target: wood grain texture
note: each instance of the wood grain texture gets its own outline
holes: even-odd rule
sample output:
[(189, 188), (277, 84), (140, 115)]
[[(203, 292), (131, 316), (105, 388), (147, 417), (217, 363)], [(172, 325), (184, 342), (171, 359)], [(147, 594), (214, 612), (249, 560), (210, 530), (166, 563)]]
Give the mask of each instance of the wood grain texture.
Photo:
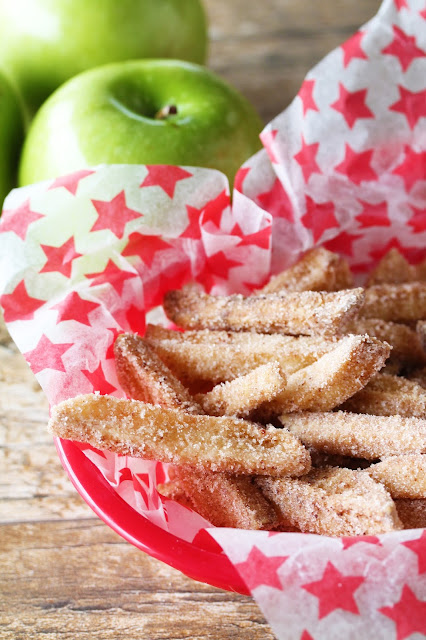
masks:
[[(212, 639), (272, 640), (273, 634), (252, 599), (223, 591), (196, 582), (127, 544), (98, 519), (76, 493), (61, 467), (50, 437), (45, 430), (48, 414), (47, 401), (21, 355), (16, 350), (0, 319), (0, 640), (121, 640), (199, 640)], [(379, 0), (264, 0), (254, 3), (243, 0), (204, 0), (209, 18), (211, 39), (209, 66), (234, 85), (253, 102), (265, 122), (280, 112), (294, 97), (307, 71), (329, 51), (344, 40), (375, 13), (379, 5)]]

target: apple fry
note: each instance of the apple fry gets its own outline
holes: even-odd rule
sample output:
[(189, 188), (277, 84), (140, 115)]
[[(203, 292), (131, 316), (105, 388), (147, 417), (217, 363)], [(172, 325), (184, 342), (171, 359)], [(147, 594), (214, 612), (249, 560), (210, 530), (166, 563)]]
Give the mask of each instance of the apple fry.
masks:
[(413, 500), (409, 499), (395, 499), (395, 503), (399, 517), (402, 522), (405, 529), (422, 528), (426, 528), (426, 499), (417, 499)]
[(411, 266), (402, 254), (395, 248), (391, 248), (385, 255), (371, 272), (368, 277), (366, 286), (382, 284), (394, 284), (410, 282), (417, 280), (417, 276), (415, 267)]
[(277, 362), (270, 362), (254, 369), (246, 375), (236, 378), (234, 380), (216, 385), (210, 392), (196, 395), (197, 401), (207, 414), (215, 416), (225, 416), (246, 417), (261, 404), (269, 401), (277, 395), (285, 385), (286, 379), (283, 375)]
[(388, 416), (397, 415), (409, 417), (426, 418), (426, 390), (415, 382), (399, 376), (380, 374), (379, 372), (366, 386), (351, 397), (341, 406), (342, 410), (358, 413)]
[(359, 288), (334, 292), (315, 292), (311, 291), (265, 294), (247, 297), (237, 294), (229, 296), (214, 296), (197, 292), (191, 287), (185, 287), (181, 290), (169, 291), (165, 296), (163, 304), (167, 316), (180, 327), (191, 329), (203, 329), (249, 331), (257, 331), (265, 333), (281, 332), (293, 335), (334, 334), (353, 318), (360, 308), (364, 298), (363, 289)]
[(318, 247), (306, 253), (296, 264), (271, 278), (268, 284), (257, 292), (265, 294), (286, 291), (336, 291), (342, 289), (348, 289), (354, 286), (353, 278), (346, 260), (322, 247)]
[(367, 471), (372, 478), (383, 484), (393, 498), (404, 498), (415, 499), (426, 498), (426, 455), (419, 454), (417, 455), (405, 455), (389, 457), (378, 463), (371, 465)]
[(285, 414), (280, 417), (280, 422), (306, 445), (324, 452), (374, 460), (388, 456), (418, 453), (426, 453), (426, 420), (412, 417), (392, 416), (376, 416), (338, 411), (339, 412), (321, 413), (307, 412), (296, 414)]
[(365, 299), (364, 304), (360, 312), (360, 317), (367, 318), (380, 318), (386, 321), (399, 322), (408, 322), (426, 319), (426, 282), (411, 282), (400, 284), (384, 284), (371, 286), (365, 289)]
[(426, 356), (418, 335), (414, 330), (405, 325), (374, 318), (357, 318), (351, 322), (346, 331), (357, 334), (367, 334), (391, 345), (392, 349), (389, 360), (392, 362), (400, 362), (403, 364), (414, 365), (424, 363), (426, 359)]
[(49, 424), (50, 432), (59, 437), (88, 443), (100, 449), (107, 449), (121, 454), (191, 466), (195, 468), (243, 474), (296, 475), (307, 472), (310, 467), (310, 455), (299, 441), (286, 430), (266, 427), (240, 419), (194, 415), (182, 411), (149, 404), (136, 400), (128, 400), (94, 394), (88, 394), (67, 400), (53, 407)]
[(199, 414), (203, 412), (202, 408), (195, 402), (189, 392), (162, 361), (149, 344), (140, 337), (134, 334), (120, 334), (115, 341), (114, 350), (117, 375), (122, 387), (128, 396), (134, 399), (173, 408), (180, 408), (191, 413)]
[(274, 509), (264, 496), (260, 489), (254, 484), (252, 478), (247, 476), (238, 476), (204, 470), (196, 470), (186, 467), (175, 467), (174, 473), (177, 480), (197, 512), (215, 526), (234, 527), (245, 529), (271, 529), (277, 525), (277, 517)]
[(278, 363), (284, 375), (288, 375), (305, 366), (311, 364), (338, 344), (338, 338), (325, 338), (317, 336), (286, 336), (278, 334), (263, 334), (252, 332), (233, 332), (202, 330), (181, 332), (171, 331), (172, 338), (158, 338), (158, 332), (148, 328), (145, 339), (155, 350), (162, 360), (184, 384), (191, 387), (198, 382), (215, 384), (233, 379), (246, 374), (262, 364), (266, 364), (272, 360)]
[(290, 375), (285, 386), (274, 399), (263, 410), (271, 410), (274, 415), (299, 411), (327, 411), (333, 409), (362, 388), (382, 367), (390, 352), (390, 347), (386, 344), (368, 336), (356, 336), (352, 335), (345, 338), (330, 352), (324, 355), (314, 363)]
[(366, 472), (330, 467), (326, 469), (315, 469), (301, 479), (259, 477), (256, 481), (265, 495), (277, 509), (278, 513), (301, 531), (331, 536), (351, 536), (368, 534), (373, 535), (398, 530), (402, 528), (394, 502), (381, 484), (375, 482)]

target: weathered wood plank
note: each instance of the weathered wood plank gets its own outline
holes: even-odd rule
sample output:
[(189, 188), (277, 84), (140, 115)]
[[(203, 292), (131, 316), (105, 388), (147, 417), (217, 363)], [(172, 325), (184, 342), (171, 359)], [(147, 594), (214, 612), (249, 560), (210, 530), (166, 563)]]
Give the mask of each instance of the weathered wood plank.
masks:
[(77, 522), (63, 522), (0, 526), (0, 594), (0, 637), (5, 639), (30, 640), (42, 637), (48, 640), (116, 640), (124, 637), (128, 640), (164, 640), (222, 638), (249, 640), (271, 640), (274, 636), (254, 603), (250, 598), (227, 592), (193, 581), (163, 563), (155, 560), (121, 540), (118, 536), (97, 520), (84, 520)]

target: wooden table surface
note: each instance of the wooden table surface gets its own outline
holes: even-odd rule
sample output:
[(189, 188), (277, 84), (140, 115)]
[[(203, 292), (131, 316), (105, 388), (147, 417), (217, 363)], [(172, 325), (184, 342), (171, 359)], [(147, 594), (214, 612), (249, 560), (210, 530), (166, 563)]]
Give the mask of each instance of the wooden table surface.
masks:
[[(66, 640), (217, 639), (269, 640), (275, 636), (252, 599), (195, 582), (126, 543), (98, 519), (73, 489), (58, 460), (51, 438), (45, 430), (48, 412), (47, 402), (30, 370), (12, 343), (0, 319), (0, 640)], [(204, 0), (209, 18), (211, 40), (209, 66), (241, 90), (257, 108), (265, 123), (284, 108), (296, 94), (306, 72), (331, 49), (343, 41), (377, 11), (379, 0), (220, 0)]]

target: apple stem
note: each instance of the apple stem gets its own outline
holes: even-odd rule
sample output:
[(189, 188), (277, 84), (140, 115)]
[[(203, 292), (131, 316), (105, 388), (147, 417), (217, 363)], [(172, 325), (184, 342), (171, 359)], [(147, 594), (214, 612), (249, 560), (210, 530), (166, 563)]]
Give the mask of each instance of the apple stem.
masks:
[(159, 119), (162, 120), (166, 119), (171, 115), (176, 115), (177, 113), (177, 109), (176, 105), (167, 105), (163, 107), (155, 114), (155, 119)]

